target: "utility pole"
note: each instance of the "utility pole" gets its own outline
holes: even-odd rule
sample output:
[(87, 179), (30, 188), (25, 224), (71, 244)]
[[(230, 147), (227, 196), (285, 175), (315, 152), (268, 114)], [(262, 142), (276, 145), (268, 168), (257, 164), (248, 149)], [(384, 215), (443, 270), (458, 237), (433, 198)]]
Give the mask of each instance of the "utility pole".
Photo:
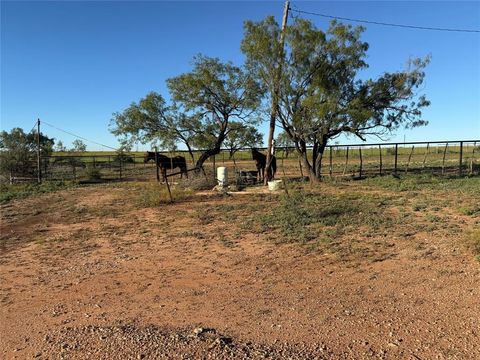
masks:
[(274, 149), (273, 148), (273, 143), (276, 119), (277, 115), (277, 109), (279, 100), (280, 82), (281, 77), (283, 60), (285, 31), (287, 23), (288, 18), (289, 4), (288, 0), (285, 3), (281, 32), (280, 37), (280, 49), (279, 54), (280, 60), (275, 74), (274, 81), (274, 90), (272, 96), (272, 104), (270, 120), (268, 141), (268, 145), (266, 161), (266, 169), (265, 184), (272, 179), (271, 166)]
[(37, 119), (37, 182), (40, 183), (41, 183), (41, 166), (40, 139), (40, 119)]

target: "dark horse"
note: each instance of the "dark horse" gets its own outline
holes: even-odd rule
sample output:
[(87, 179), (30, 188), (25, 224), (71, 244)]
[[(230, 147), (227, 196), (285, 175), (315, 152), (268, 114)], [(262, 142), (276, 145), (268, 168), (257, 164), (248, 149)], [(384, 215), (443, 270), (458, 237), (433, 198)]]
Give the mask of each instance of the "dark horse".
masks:
[[(257, 149), (253, 148), (251, 149), (253, 161), (255, 159), (259, 180), (260, 181), (264, 182), (266, 163), (266, 155), (260, 153)], [(272, 178), (273, 178), (276, 172), (276, 157), (272, 155), (271, 164), (271, 172)]]
[[(166, 180), (166, 175), (167, 169), (173, 169), (178, 167), (181, 172), (181, 176), (182, 178), (184, 173), (188, 179), (188, 174), (187, 170), (186, 159), (181, 156), (176, 156), (171, 158), (161, 154), (157, 152), (157, 165), (160, 169), (162, 174), (163, 180)], [(155, 152), (147, 152), (144, 157), (144, 164), (151, 160), (155, 161)]]

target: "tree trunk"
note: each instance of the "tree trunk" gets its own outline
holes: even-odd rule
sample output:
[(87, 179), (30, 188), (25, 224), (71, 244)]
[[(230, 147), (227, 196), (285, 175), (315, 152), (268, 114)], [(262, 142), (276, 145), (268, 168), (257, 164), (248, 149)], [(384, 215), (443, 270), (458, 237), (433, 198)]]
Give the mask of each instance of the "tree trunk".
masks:
[(211, 156), (215, 156), (221, 152), (221, 147), (225, 139), (226, 135), (226, 131), (228, 126), (228, 117), (224, 122), (221, 130), (219, 134), (213, 147), (204, 151), (200, 156), (195, 165), (196, 171), (197, 173), (201, 171), (203, 169), (203, 165), (205, 161), (209, 159)]

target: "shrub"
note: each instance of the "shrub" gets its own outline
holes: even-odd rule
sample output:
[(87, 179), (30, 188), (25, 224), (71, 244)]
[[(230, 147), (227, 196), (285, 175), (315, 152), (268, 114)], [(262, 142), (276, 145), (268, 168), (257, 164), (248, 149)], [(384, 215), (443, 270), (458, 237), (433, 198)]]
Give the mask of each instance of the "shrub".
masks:
[(87, 168), (84, 173), (85, 178), (89, 181), (97, 181), (101, 180), (102, 176), (102, 175), (99, 169), (91, 167), (87, 167)]
[(466, 239), (465, 237), (467, 247), (471, 250), (476, 257), (477, 260), (480, 261), (480, 229), (476, 229), (467, 234)]
[(211, 176), (206, 177), (202, 174), (196, 174), (190, 173), (188, 178), (183, 178), (179, 183), (180, 188), (192, 190), (196, 191), (207, 190), (212, 190), (217, 184), (216, 180)]
[[(137, 204), (141, 207), (154, 207), (163, 204), (171, 203), (169, 195), (166, 186), (155, 182), (151, 183), (143, 184), (138, 190), (137, 200)], [(172, 196), (174, 201), (184, 200), (188, 198), (192, 195), (191, 191), (187, 189), (181, 189), (177, 187), (172, 187), (171, 190)]]

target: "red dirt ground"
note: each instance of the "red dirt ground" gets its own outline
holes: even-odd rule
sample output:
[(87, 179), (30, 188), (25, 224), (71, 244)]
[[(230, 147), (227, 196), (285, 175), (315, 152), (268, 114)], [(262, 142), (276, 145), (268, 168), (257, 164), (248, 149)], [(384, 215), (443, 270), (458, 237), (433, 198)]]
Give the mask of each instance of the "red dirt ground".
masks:
[(248, 211), (248, 204), (254, 202), (262, 208), (261, 198), (242, 195), (227, 198), (213, 195), (196, 195), (193, 199), (154, 208), (138, 208), (126, 194), (135, 191), (126, 187), (93, 186), (47, 194), (2, 205), (0, 256), (0, 357), (8, 359), (39, 358), (310, 358), (353, 359), (375, 358), (394, 359), (480, 359), (480, 264), (459, 240), (478, 219), (452, 212), (443, 219), (439, 230), (429, 231), (419, 219), (414, 233), (402, 237), (394, 231), (387, 237), (364, 237), (360, 231), (352, 236), (372, 244), (373, 251), (388, 251), (389, 255), (377, 257), (362, 253), (343, 258), (333, 253), (296, 244), (276, 244), (265, 234), (241, 229), (242, 218), (216, 215), (213, 220), (203, 218), (213, 207), (235, 205)]

